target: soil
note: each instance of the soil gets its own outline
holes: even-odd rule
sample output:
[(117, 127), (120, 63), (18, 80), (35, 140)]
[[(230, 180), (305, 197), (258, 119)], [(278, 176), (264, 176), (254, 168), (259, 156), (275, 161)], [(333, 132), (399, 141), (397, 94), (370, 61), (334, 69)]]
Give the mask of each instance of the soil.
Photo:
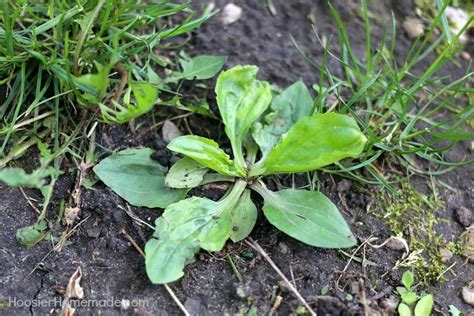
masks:
[[(79, 265), (82, 269), (83, 277), (81, 283), (87, 300), (120, 300), (119, 306), (80, 307), (75, 315), (180, 315), (180, 310), (162, 286), (151, 284), (146, 275), (143, 259), (121, 231), (126, 231), (142, 248), (153, 231), (133, 221), (120, 207), (127, 204), (100, 182), (84, 192), (80, 217), (82, 221), (60, 253), (53, 252), (51, 243), (44, 241), (28, 250), (15, 240), (16, 229), (35, 223), (37, 215), (19, 190), (0, 184), (0, 301), (0, 315), (37, 315), (54, 314), (52, 307), (8, 307), (8, 300), (59, 299), (69, 279)], [(309, 16), (313, 17), (319, 34), (337, 36), (336, 28), (325, 1), (295, 0), (272, 0), (277, 12), (274, 17), (266, 5), (267, 1), (234, 1), (243, 8), (243, 17), (232, 25), (222, 26), (218, 14), (194, 33), (184, 50), (191, 54), (219, 54), (229, 56), (226, 68), (238, 64), (254, 64), (260, 67), (259, 77), (283, 88), (301, 78), (308, 86), (319, 80), (318, 71), (309, 65), (293, 45), (290, 35), (313, 58), (319, 61), (323, 53), (312, 31)], [(321, 249), (307, 246), (279, 232), (260, 216), (251, 237), (261, 245), (284, 274), (292, 278), (301, 294), (320, 315), (360, 315), (390, 313), (387, 305), (395, 287), (399, 284), (402, 271), (392, 269), (403, 253), (386, 247), (375, 249), (367, 246), (363, 249), (365, 258), (372, 263), (366, 266), (354, 261), (341, 251)], [(275, 313), (283, 315), (297, 312), (300, 304), (265, 260), (245, 244), (229, 242), (221, 253), (201, 252), (187, 268), (184, 277), (170, 286), (192, 315), (213, 315), (245, 313), (253, 306), (259, 314), (271, 314), (275, 296), (282, 296), (282, 301)], [(325, 175), (321, 180), (321, 188), (340, 208), (361, 243), (372, 235), (382, 241), (391, 236), (389, 227), (366, 212), (367, 206), (372, 204), (371, 189), (354, 182)], [(159, 128), (147, 133), (139, 133), (151, 126), (153, 121), (172, 116), (177, 111), (160, 108), (152, 112), (153, 119), (141, 118), (134, 124), (140, 128), (134, 133), (127, 126), (99, 126), (98, 143), (111, 150), (146, 145), (157, 150), (156, 158), (164, 165), (172, 163), (175, 159), (164, 147)], [(452, 241), (465, 229), (455, 218), (455, 211), (462, 206), (470, 209), (474, 203), (473, 184), (474, 170), (473, 165), (456, 169), (440, 179), (456, 190), (439, 192), (445, 204), (437, 216), (446, 220), (436, 230)], [(450, 303), (463, 311), (473, 311), (460, 297), (461, 290), (474, 276), (472, 264), (465, 263), (463, 258), (455, 256), (452, 260), (455, 265), (442, 284), (428, 285), (427, 290), (435, 296), (435, 314), (446, 314)], [(413, 12), (412, 1), (371, 1), (370, 8), (377, 22), (373, 26), (374, 42), (382, 37), (384, 23), (389, 23), (392, 9), (400, 21)], [(353, 47), (361, 56), (364, 49), (363, 25), (357, 9), (360, 4), (341, 0), (332, 2), (348, 27)], [(67, 160), (55, 190), (48, 218), (53, 222), (61, 200), (69, 200), (76, 179)], [(189, 128), (196, 134), (224, 139), (221, 126), (214, 120), (195, 115), (188, 118)], [(142, 220), (152, 224), (162, 210), (131, 207), (132, 211)], [(470, 144), (461, 144), (452, 150), (450, 158), (458, 160), (471, 156)], [(397, 40), (397, 54), (402, 55), (412, 43), (400, 29)], [(218, 187), (207, 187), (194, 193), (215, 199), (224, 193)], [(451, 65), (445, 70), (452, 80), (464, 73), (463, 67)], [(35, 151), (20, 161), (30, 168), (37, 164)], [(36, 205), (42, 199), (38, 191), (24, 189)], [(231, 257), (244, 281), (240, 283), (227, 260)], [(127, 301), (143, 300), (145, 306), (128, 306)], [(304, 177), (296, 177), (296, 185), (307, 185)], [(222, 9), (227, 1), (214, 1), (217, 8)], [(341, 73), (335, 62), (329, 64), (336, 73)], [(59, 235), (65, 227), (55, 227), (54, 234)], [(195, 1), (193, 5), (197, 8), (208, 1)], [(209, 102), (213, 102), (213, 92), (208, 91)], [(182, 120), (178, 125), (184, 132), (185, 125)]]

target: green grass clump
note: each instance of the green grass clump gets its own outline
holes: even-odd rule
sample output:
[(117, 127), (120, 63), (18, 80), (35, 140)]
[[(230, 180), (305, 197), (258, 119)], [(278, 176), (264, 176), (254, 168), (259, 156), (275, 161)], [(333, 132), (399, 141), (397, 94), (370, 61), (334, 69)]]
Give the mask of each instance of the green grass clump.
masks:
[[(346, 29), (336, 10), (330, 5), (339, 34), (339, 56), (332, 51), (332, 37), (324, 41), (315, 30), (315, 35), (324, 49), (321, 63), (313, 60), (295, 44), (309, 63), (319, 71), (320, 77), (319, 82), (313, 86), (318, 95), (313, 105), (318, 112), (335, 111), (341, 113), (350, 113), (357, 121), (368, 137), (368, 144), (365, 156), (359, 161), (346, 161), (334, 168), (325, 168), (324, 171), (351, 177), (365, 183), (380, 184), (394, 194), (398, 193), (392, 184), (400, 174), (417, 174), (429, 176), (442, 174), (457, 166), (471, 163), (471, 160), (453, 162), (445, 159), (445, 152), (461, 141), (474, 138), (474, 132), (465, 130), (464, 126), (472, 119), (474, 112), (474, 104), (466, 101), (474, 92), (472, 86), (473, 74), (470, 63), (460, 79), (437, 75), (438, 71), (455, 58), (457, 53), (463, 48), (458, 39), (466, 30), (474, 18), (472, 17), (459, 33), (452, 37), (446, 32), (431, 43), (432, 34), (437, 27), (444, 27), (446, 2), (441, 7), (431, 25), (424, 34), (415, 40), (402, 62), (395, 55), (397, 23), (392, 15), (391, 31), (385, 30), (381, 43), (375, 47), (372, 42), (371, 28), (366, 1), (362, 1), (362, 13), (365, 29), (365, 54), (360, 58), (353, 49)], [(334, 59), (342, 69), (343, 76), (336, 76), (328, 66), (328, 59)], [(365, 167), (368, 177), (363, 177), (353, 171)], [(436, 57), (435, 51), (442, 44), (443, 48)], [(389, 175), (396, 175), (390, 179)]]
[(56, 133), (60, 131), (59, 123), (75, 124), (81, 116), (76, 113), (84, 109), (89, 110), (90, 116), (96, 114), (99, 119), (108, 123), (124, 123), (150, 110), (156, 102), (159, 90), (167, 90), (168, 79), (159, 76), (155, 71), (158, 67), (164, 71), (170, 62), (159, 53), (166, 48), (161, 42), (189, 31), (199, 26), (214, 13), (207, 9), (200, 18), (193, 19), (194, 14), (188, 7), (190, 3), (176, 4), (166, 0), (155, 2), (115, 1), (96, 0), (67, 1), (63, 0), (49, 1), (1, 1), (0, 9), (0, 88), (5, 98), (0, 107), (0, 137), (4, 139), (0, 151), (2, 155), (7, 143), (14, 132), (27, 130), (27, 134), (33, 135), (55, 124)]

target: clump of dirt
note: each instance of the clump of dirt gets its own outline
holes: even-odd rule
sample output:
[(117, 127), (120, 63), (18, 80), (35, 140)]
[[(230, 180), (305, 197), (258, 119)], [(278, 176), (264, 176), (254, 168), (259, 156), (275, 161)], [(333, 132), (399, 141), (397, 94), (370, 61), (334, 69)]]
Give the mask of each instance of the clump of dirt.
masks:
[[(152, 231), (148, 226), (135, 221), (124, 211), (127, 207), (124, 201), (100, 182), (91, 189), (85, 190), (81, 210), (81, 223), (69, 237), (69, 243), (59, 253), (52, 251), (53, 243), (46, 241), (31, 249), (25, 249), (13, 238), (17, 229), (35, 222), (37, 216), (19, 190), (0, 185), (0, 266), (0, 312), (8, 314), (46, 314), (51, 312), (52, 306), (8, 307), (8, 299), (57, 299), (78, 265), (82, 267), (85, 300), (116, 300), (116, 305), (99, 307), (87, 306), (79, 309), (77, 314), (132, 315), (179, 314), (179, 310), (162, 286), (152, 285), (146, 276), (143, 258), (124, 235), (129, 234), (142, 248)], [(381, 220), (367, 213), (367, 208), (376, 206), (369, 191), (359, 183), (322, 174), (320, 181), (321, 190), (340, 208), (362, 245), (354, 258), (349, 251), (321, 249), (307, 246), (283, 234), (273, 227), (260, 215), (251, 237), (261, 245), (286, 276), (290, 277), (302, 295), (320, 315), (354, 315), (388, 312), (394, 289), (399, 283), (402, 270), (392, 270), (404, 252), (384, 247), (376, 249), (365, 243), (368, 238), (377, 237), (380, 243), (392, 235), (390, 227)], [(276, 15), (272, 14), (264, 1), (235, 1), (243, 10), (243, 15), (237, 22), (223, 27), (218, 15), (194, 32), (185, 50), (192, 55), (217, 54), (229, 56), (227, 67), (239, 64), (257, 64), (260, 68), (259, 77), (283, 88), (301, 78), (309, 86), (318, 80), (318, 72), (308, 64), (294, 46), (290, 36), (312, 57), (320, 61), (323, 52), (312, 32), (311, 21), (321, 35), (337, 36), (335, 26), (325, 1), (296, 0), (292, 1), (274, 0)], [(278, 295), (283, 299), (275, 311), (283, 315), (303, 311), (301, 304), (262, 257), (244, 243), (233, 244), (229, 242), (222, 252), (216, 253), (201, 252), (187, 268), (184, 278), (170, 285), (192, 315), (215, 315), (253, 311), (263, 314), (271, 313)], [(158, 128), (153, 128), (154, 123), (181, 113), (173, 109), (157, 108), (153, 113), (134, 122), (139, 128), (134, 132), (127, 126), (99, 126), (97, 142), (109, 150), (148, 145), (156, 150), (154, 158), (164, 165), (171, 165), (177, 158), (166, 150)], [(435, 215), (442, 220), (436, 227), (437, 232), (449, 237), (459, 235), (464, 228), (454, 220), (454, 211), (460, 207), (473, 205), (473, 167), (462, 167), (444, 176), (441, 180), (457, 190), (440, 192), (444, 205)], [(456, 255), (452, 260), (456, 274), (446, 273), (444, 283), (431, 286), (425, 283), (427, 290), (434, 294), (437, 310), (445, 312), (451, 303), (463, 311), (470, 307), (463, 303), (459, 294), (468, 279), (470, 266), (463, 264), (463, 259)], [(349, 30), (353, 47), (360, 55), (364, 50), (363, 24), (358, 12), (358, 4), (350, 4), (341, 0), (333, 3)], [(178, 128), (216, 139), (225, 149), (229, 147), (219, 121), (197, 115), (177, 121)], [(389, 22), (392, 8), (401, 18), (409, 13), (395, 1), (374, 2), (371, 9), (378, 22), (373, 26), (374, 42), (382, 38), (385, 22)], [(66, 171), (56, 186), (49, 219), (53, 221), (60, 201), (68, 197), (74, 188), (75, 176)], [(161, 210), (131, 207), (132, 214), (150, 225), (161, 214)], [(223, 194), (222, 188), (209, 186), (192, 193), (216, 199)], [(402, 33), (397, 39), (397, 55), (406, 52), (411, 42)], [(304, 186), (308, 184), (305, 176), (281, 180), (284, 185)], [(473, 155), (466, 143), (456, 150), (456, 156)], [(230, 257), (244, 280), (240, 283), (229, 263)], [(336, 61), (331, 60), (329, 66), (336, 74), (341, 71)], [(448, 74), (462, 74), (463, 70), (451, 65)], [(208, 93), (209, 104), (215, 109), (213, 92), (211, 88)], [(40, 195), (34, 190), (25, 190), (26, 194), (40, 200)], [(221, 10), (227, 1), (214, 1)], [(196, 1), (193, 5), (197, 8), (207, 1)], [(36, 157), (33, 151), (26, 161)], [(129, 302), (143, 302), (137, 306)], [(104, 157), (109, 151), (101, 150)]]

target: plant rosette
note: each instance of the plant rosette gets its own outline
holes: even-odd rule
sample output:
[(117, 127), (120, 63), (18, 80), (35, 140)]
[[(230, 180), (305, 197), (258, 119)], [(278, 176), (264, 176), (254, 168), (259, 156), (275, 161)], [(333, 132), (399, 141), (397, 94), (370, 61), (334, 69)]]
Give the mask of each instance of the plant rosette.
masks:
[[(233, 159), (211, 139), (193, 135), (180, 136), (168, 143), (168, 149), (185, 156), (172, 166), (166, 176), (163, 168), (149, 158), (150, 149), (130, 149), (107, 158), (97, 165), (94, 170), (101, 180), (133, 205), (165, 208), (162, 216), (157, 219), (155, 231), (145, 247), (146, 270), (151, 282), (158, 284), (173, 282), (183, 276), (185, 265), (193, 261), (196, 253), (201, 249), (208, 251), (220, 251), (228, 239), (237, 242), (247, 237), (254, 227), (257, 217), (257, 208), (251, 198), (251, 189), (261, 195), (264, 200), (263, 212), (271, 224), (290, 236), (309, 245), (324, 248), (346, 248), (356, 246), (356, 241), (348, 225), (334, 204), (321, 192), (291, 189), (275, 192), (268, 190), (262, 180), (265, 176), (313, 171), (348, 157), (357, 158), (362, 152), (367, 139), (351, 117), (335, 113), (313, 113), (313, 100), (305, 85), (300, 80), (273, 98), (270, 83), (256, 79), (258, 68), (254, 66), (237, 66), (220, 74), (215, 87), (218, 107), (232, 148)], [(189, 189), (214, 181), (229, 181), (233, 184), (221, 200), (217, 201), (199, 197), (183, 198)]]

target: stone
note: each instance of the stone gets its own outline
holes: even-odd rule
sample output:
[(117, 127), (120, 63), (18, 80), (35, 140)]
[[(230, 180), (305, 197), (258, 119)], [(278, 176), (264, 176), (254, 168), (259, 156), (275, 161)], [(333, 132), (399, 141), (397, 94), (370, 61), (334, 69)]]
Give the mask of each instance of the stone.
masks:
[(455, 210), (455, 217), (457, 221), (461, 224), (466, 227), (470, 226), (473, 222), (473, 220), (472, 211), (466, 207), (462, 206)]

